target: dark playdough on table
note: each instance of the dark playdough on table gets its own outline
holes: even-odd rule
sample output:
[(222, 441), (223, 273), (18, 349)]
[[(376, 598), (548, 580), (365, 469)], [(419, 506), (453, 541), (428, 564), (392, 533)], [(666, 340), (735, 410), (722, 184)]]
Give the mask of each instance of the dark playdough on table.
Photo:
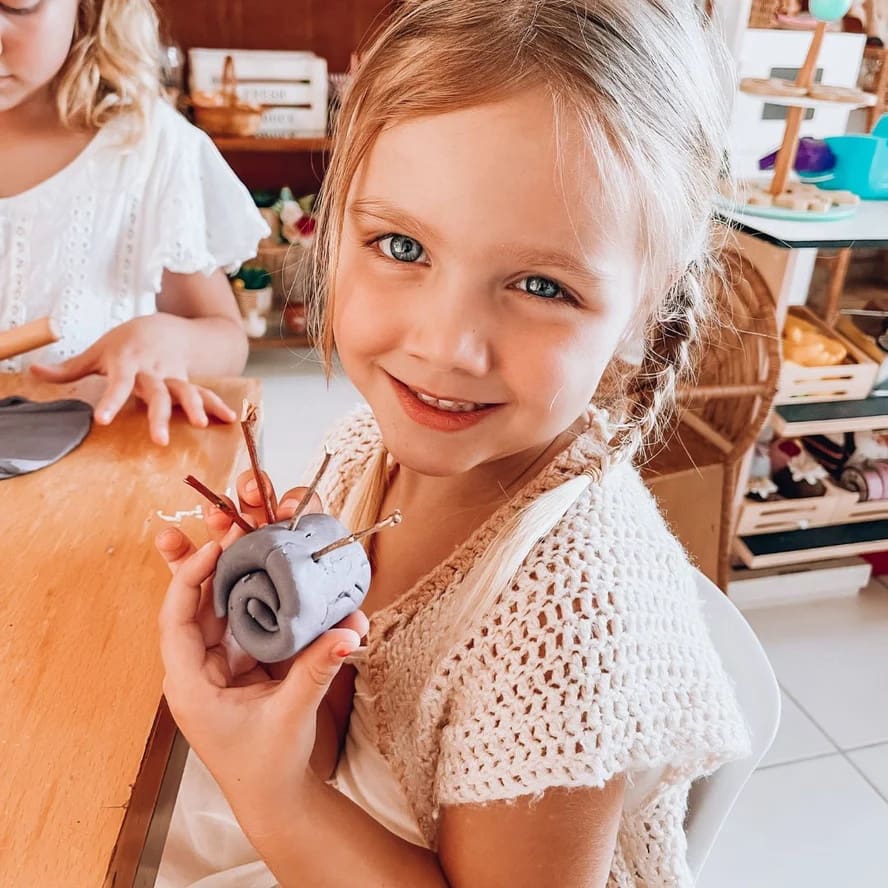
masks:
[(349, 532), (337, 519), (325, 514), (307, 514), (300, 518), (294, 530), (290, 530), (288, 521), (263, 526), (239, 539), (222, 553), (217, 565), (214, 582), (214, 604), (217, 617), (227, 616), (232, 634), (241, 647), (260, 662), (279, 662), (297, 653), (326, 631), (359, 608), (369, 589), (371, 574), (369, 562), (363, 546), (357, 542), (336, 549), (315, 560), (311, 556), (331, 543), (348, 536)]
[(61, 400), (49, 402), (36, 402), (16, 396), (0, 400), (0, 480), (14, 477), (36, 471), (54, 463), (76, 448), (89, 433), (92, 419), (92, 406), (80, 400)]

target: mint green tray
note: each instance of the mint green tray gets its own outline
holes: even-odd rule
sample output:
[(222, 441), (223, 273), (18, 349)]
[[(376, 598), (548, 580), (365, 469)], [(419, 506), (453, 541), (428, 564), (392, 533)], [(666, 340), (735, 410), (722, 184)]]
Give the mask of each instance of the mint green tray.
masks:
[(821, 222), (836, 221), (852, 217), (857, 211), (857, 206), (835, 207), (825, 213), (817, 213), (806, 211), (800, 211), (779, 207), (756, 206), (742, 205), (718, 196), (715, 204), (721, 209), (740, 214), (788, 221)]

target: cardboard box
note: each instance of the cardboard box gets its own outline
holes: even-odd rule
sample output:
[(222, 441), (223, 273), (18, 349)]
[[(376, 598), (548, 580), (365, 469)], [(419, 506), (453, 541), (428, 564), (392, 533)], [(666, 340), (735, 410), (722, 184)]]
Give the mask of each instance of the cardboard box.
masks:
[(717, 582), (721, 532), (722, 498), (724, 473), (723, 454), (709, 442), (686, 425), (681, 425), (666, 447), (654, 456), (642, 469), (642, 477), (656, 499), (671, 529), (697, 567), (713, 582)]

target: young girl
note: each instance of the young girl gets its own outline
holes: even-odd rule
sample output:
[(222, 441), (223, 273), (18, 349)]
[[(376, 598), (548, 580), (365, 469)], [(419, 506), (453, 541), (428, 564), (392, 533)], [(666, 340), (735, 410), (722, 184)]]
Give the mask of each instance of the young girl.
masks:
[(180, 404), (193, 425), (206, 426), (210, 414), (230, 422), (235, 415), (215, 394), (188, 381), (192, 375), (240, 374), (246, 360), (247, 344), (223, 269), (233, 269), (254, 254), (266, 228), (249, 196), (206, 136), (191, 126), (159, 97), (157, 21), (149, 0), (1, 0), (0, 5), (0, 331), (50, 314), (62, 335), (57, 344), (0, 364), (0, 371), (18, 371), (30, 365), (41, 379), (63, 383), (95, 372), (107, 376), (108, 386), (94, 413), (98, 423), (109, 423), (132, 393), (147, 403), (152, 439), (166, 444), (171, 406)]
[[(219, 550), (241, 532), (217, 514), (209, 524), (214, 539), (197, 552), (181, 532), (169, 531), (157, 541), (174, 574), (160, 621), (167, 700), (194, 753), (186, 770), (157, 885), (268, 886), (691, 886), (683, 824), (690, 783), (746, 752), (748, 737), (729, 682), (708, 637), (687, 560), (630, 462), (660, 425), (690, 367), (708, 308), (704, 277), (710, 270), (711, 209), (724, 129), (715, 69), (719, 56), (691, 3), (633, 0), (426, 0), (402, 4), (363, 58), (342, 108), (322, 215), (319, 255), (320, 337), (329, 362), (333, 349), (370, 406), (345, 420), (327, 443), (335, 455), (320, 494), (325, 509), (357, 527), (399, 507), (404, 523), (373, 538), (366, 648), (341, 670), (367, 630), (367, 618), (357, 613), (290, 662), (267, 668), (244, 657), (204, 605)], [(258, 497), (243, 479), (240, 507), (256, 518)], [(302, 491), (285, 493), (280, 516), (290, 515)]]

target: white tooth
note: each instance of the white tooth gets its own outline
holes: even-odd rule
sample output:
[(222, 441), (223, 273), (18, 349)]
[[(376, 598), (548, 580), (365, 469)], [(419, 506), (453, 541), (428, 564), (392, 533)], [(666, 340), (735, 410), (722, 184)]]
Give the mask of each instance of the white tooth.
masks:
[(480, 405), (472, 402), (466, 402), (437, 399), (420, 392), (414, 392), (415, 396), (422, 402), (448, 412), (470, 412), (474, 410), (479, 409)]

